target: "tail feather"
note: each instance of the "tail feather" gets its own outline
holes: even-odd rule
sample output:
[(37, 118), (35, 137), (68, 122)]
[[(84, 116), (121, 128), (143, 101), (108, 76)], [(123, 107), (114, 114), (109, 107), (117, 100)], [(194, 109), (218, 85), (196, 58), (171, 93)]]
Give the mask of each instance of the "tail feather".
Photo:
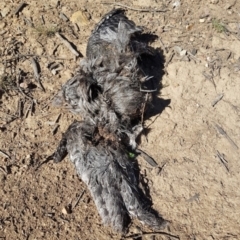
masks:
[(128, 181), (124, 181), (122, 184), (121, 189), (123, 199), (125, 204), (128, 211), (131, 216), (136, 218), (141, 222), (146, 225), (154, 229), (161, 229), (165, 227), (166, 223), (166, 221), (160, 216), (150, 207), (148, 207), (144, 206), (144, 202), (142, 198), (141, 199), (140, 194), (138, 190), (135, 186), (131, 186)]

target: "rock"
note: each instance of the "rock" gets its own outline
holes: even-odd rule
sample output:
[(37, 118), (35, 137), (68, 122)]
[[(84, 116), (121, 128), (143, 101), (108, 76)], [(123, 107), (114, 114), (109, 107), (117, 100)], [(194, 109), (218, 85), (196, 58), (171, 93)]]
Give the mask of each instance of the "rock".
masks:
[(74, 13), (73, 13), (70, 19), (72, 23), (75, 23), (79, 25), (80, 26), (85, 26), (89, 24), (89, 19), (86, 13), (82, 11), (78, 11)]
[(178, 46), (174, 46), (174, 48), (173, 48), (176, 53), (180, 54), (180, 53), (182, 50), (182, 48)]
[(178, 0), (174, 1), (172, 4), (173, 8), (178, 8), (181, 4), (182, 3)]
[(20, 82), (20, 87), (24, 89), (25, 89), (29, 86), (28, 85), (26, 82), (22, 82), (21, 84)]
[(192, 42), (195, 40), (194, 37), (190, 37), (189, 41), (190, 40)]
[(9, 14), (10, 10), (8, 7), (6, 7), (1, 10), (1, 14), (3, 18), (7, 16)]
[(220, 1), (218, 0), (210, 0), (210, 3), (215, 4), (216, 4)]
[(42, 55), (44, 51), (42, 47), (37, 47), (36, 50), (36, 54), (41, 56)]
[(67, 208), (65, 206), (62, 210), (62, 212), (65, 216), (66, 215), (69, 213)]
[(182, 50), (179, 54), (181, 55), (179, 56), (185, 56), (187, 52), (186, 50)]
[(2, 30), (6, 25), (6, 23), (4, 22), (0, 22), (0, 30)]

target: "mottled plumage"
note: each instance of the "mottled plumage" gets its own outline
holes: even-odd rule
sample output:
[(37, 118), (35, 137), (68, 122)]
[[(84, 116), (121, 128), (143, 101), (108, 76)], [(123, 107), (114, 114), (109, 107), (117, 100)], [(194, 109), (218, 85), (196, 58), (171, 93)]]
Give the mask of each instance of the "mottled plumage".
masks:
[(107, 127), (97, 123), (97, 125), (84, 122), (74, 122), (64, 135), (58, 149), (64, 149), (60, 157), (58, 153), (54, 155), (54, 160), (57, 162), (61, 161), (67, 151), (80, 177), (88, 187), (104, 224), (112, 226), (114, 230), (121, 232), (125, 232), (129, 222), (129, 216), (134, 217), (154, 229), (160, 229), (164, 227), (166, 223), (161, 216), (157, 215), (153, 209), (144, 203), (144, 197), (139, 189), (133, 162), (126, 147), (129, 142), (127, 136), (121, 133), (120, 135), (112, 133)]
[(140, 45), (136, 49), (144, 48), (147, 53), (148, 49), (143, 43), (131, 40), (133, 34), (141, 31), (141, 28), (137, 27), (133, 22), (127, 19), (122, 9), (116, 9), (107, 14), (97, 26), (89, 39), (87, 49), (87, 57), (81, 61), (80, 68), (77, 74), (63, 85), (61, 90), (55, 99), (55, 103), (61, 104), (66, 103), (71, 110), (75, 113), (80, 114), (83, 119), (91, 119), (93, 122), (95, 118), (100, 119), (107, 119), (111, 122), (119, 121), (127, 125), (133, 120), (138, 118), (142, 115), (143, 107), (146, 101), (145, 94), (141, 90), (141, 84), (146, 78), (138, 66), (138, 62), (137, 58), (139, 54), (131, 46)]
[(89, 39), (87, 47), (87, 58), (92, 59), (102, 56), (105, 60), (112, 59), (116, 56), (122, 53), (127, 53), (127, 47), (132, 47), (128, 44), (130, 44), (130, 40), (132, 35), (137, 32), (141, 32), (142, 30), (141, 28), (136, 26), (134, 22), (130, 21), (124, 14), (124, 9), (115, 9), (105, 15), (102, 19), (96, 26)]
[(87, 46), (87, 58), (81, 60), (80, 68), (73, 78), (69, 79), (62, 87), (55, 99), (54, 103), (65, 105), (68, 109), (82, 117), (83, 122), (74, 122), (64, 135), (56, 151), (53, 155), (55, 162), (59, 162), (69, 153), (70, 159), (74, 164), (80, 177), (88, 187), (104, 224), (110, 225), (116, 230), (122, 232), (126, 230), (130, 217), (136, 217), (143, 223), (155, 229), (163, 228), (166, 222), (149, 207), (145, 205), (144, 197), (138, 187), (138, 183), (134, 167), (133, 160), (129, 157), (129, 153), (138, 153), (137, 149), (136, 138), (142, 130), (140, 122), (146, 103), (145, 93), (141, 92), (141, 85), (147, 78), (138, 66), (138, 57), (143, 53), (150, 53), (145, 43), (137, 40), (136, 34), (141, 33), (142, 29), (136, 25), (125, 16), (123, 9), (116, 9), (105, 15), (92, 33)]

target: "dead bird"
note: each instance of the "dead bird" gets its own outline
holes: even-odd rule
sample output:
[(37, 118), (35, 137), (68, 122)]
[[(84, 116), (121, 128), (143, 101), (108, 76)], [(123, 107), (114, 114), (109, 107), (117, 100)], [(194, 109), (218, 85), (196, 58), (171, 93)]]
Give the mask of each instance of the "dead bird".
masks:
[(113, 133), (109, 130), (107, 125), (101, 124), (93, 124), (82, 121), (71, 124), (61, 141), (57, 150), (53, 156), (55, 162), (60, 162), (68, 152), (70, 159), (74, 164), (78, 174), (82, 180), (87, 186), (92, 196), (102, 220), (103, 224), (112, 226), (115, 231), (125, 232), (130, 221), (130, 217), (136, 218), (144, 224), (148, 225), (151, 229), (161, 229), (165, 227), (166, 221), (149, 206), (146, 203), (145, 198), (138, 187), (138, 183), (134, 167), (133, 159), (130, 158), (128, 149), (129, 141), (128, 137), (122, 133)]

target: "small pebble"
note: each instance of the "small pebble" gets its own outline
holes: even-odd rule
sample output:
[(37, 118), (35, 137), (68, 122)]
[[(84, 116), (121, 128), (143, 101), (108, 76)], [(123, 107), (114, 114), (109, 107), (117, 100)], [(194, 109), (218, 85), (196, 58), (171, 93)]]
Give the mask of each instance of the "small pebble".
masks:
[(174, 48), (173, 48), (175, 52), (179, 53), (179, 55), (182, 50), (182, 48), (178, 46), (174, 46)]
[(81, 11), (76, 11), (78, 12), (73, 13), (70, 19), (72, 23), (76, 23), (80, 26), (84, 26), (89, 24), (89, 20), (88, 17), (85, 12)]
[(210, 3), (215, 4), (216, 4), (220, 1), (218, 0), (210, 0)]
[(187, 52), (186, 50), (182, 50), (179, 54), (181, 55), (179, 56), (185, 56)]
[(19, 84), (20, 87), (24, 89), (26, 89), (28, 86), (29, 85), (25, 82), (23, 82)]
[(3, 29), (6, 25), (6, 23), (4, 22), (0, 22), (0, 29)]
[(196, 48), (192, 49), (191, 53), (195, 56), (197, 54), (197, 50), (195, 49)]
[(69, 214), (68, 213), (68, 211), (66, 207), (65, 206), (62, 210), (62, 213), (65, 215)]
[(1, 10), (1, 14), (3, 18), (7, 16), (10, 11), (10, 9), (6, 7)]

